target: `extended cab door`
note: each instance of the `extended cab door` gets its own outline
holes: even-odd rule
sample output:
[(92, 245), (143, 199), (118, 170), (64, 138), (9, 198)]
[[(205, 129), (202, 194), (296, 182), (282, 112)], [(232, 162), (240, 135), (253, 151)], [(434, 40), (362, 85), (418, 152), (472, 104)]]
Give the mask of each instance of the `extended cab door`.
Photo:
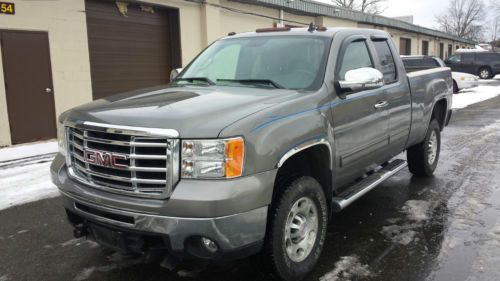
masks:
[[(388, 115), (384, 103), (383, 90), (379, 89), (364, 90), (359, 92), (343, 93), (337, 87), (336, 91), (338, 104), (333, 107), (334, 141), (337, 157), (337, 165), (336, 182), (341, 185), (345, 184), (375, 167), (384, 158), (388, 144)], [(342, 43), (335, 68), (335, 81), (343, 81), (347, 71), (366, 67), (376, 68), (372, 54), (369, 49), (367, 39), (363, 36), (354, 36), (348, 38)]]
[(380, 90), (381, 98), (388, 103), (386, 110), (389, 117), (388, 121), (389, 125), (388, 129), (389, 145), (385, 155), (391, 158), (402, 152), (405, 148), (409, 135), (411, 120), (411, 100), (410, 91), (404, 70), (401, 64), (398, 66), (396, 58), (398, 58), (397, 53), (389, 38), (380, 36), (376, 37), (371, 36), (371, 42), (375, 51), (376, 59), (376, 67), (383, 73), (384, 79), (384, 85)]

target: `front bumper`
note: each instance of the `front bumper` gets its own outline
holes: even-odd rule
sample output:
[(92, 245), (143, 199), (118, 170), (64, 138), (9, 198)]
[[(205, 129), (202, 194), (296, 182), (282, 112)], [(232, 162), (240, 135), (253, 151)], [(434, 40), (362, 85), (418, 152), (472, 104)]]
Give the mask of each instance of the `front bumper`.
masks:
[[(180, 181), (168, 200), (164, 200), (137, 198), (109, 193), (91, 188), (68, 178), (63, 156), (58, 155), (51, 166), (52, 181), (57, 185), (62, 195), (64, 206), (70, 215), (75, 215), (85, 223), (96, 223), (105, 227), (118, 229), (122, 232), (139, 233), (162, 237), (167, 241), (167, 249), (178, 256), (187, 254), (199, 257), (196, 253), (189, 252), (191, 242), (201, 237), (206, 237), (214, 241), (219, 249), (217, 256), (232, 255), (236, 252), (245, 251), (242, 256), (249, 255), (260, 249), (257, 245), (261, 245), (265, 235), (267, 219), (268, 206), (271, 200), (273, 183), (277, 171), (272, 171), (232, 180), (216, 181)], [(251, 251), (246, 251), (250, 247)]]

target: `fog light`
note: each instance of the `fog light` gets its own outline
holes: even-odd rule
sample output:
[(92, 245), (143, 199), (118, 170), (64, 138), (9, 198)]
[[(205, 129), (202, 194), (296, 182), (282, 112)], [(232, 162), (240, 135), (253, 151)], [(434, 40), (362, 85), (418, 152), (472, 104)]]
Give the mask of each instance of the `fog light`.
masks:
[(205, 237), (201, 237), (201, 240), (202, 244), (209, 252), (214, 253), (218, 251), (218, 247), (216, 243), (210, 239)]

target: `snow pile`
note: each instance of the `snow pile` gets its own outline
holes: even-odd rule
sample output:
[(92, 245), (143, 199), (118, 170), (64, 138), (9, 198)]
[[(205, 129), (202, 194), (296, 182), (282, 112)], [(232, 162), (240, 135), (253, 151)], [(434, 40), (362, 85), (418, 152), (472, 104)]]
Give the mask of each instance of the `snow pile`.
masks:
[(0, 169), (0, 210), (14, 206), (47, 198), (55, 197), (59, 195), (57, 188), (51, 183), (49, 167), (51, 163), (49, 162), (44, 163)]
[(341, 257), (340, 261), (336, 262), (334, 269), (318, 279), (321, 281), (334, 281), (359, 279), (363, 277), (368, 277), (372, 275), (371, 271), (369, 269), (368, 265), (364, 265), (360, 263), (358, 256), (345, 256)]
[(457, 109), (464, 108), (472, 104), (478, 103), (495, 97), (500, 95), (500, 87), (496, 86), (480, 86), (478, 87), (462, 91), (457, 94), (453, 95), (453, 99), (452, 106), (453, 109)]
[(10, 147), (2, 148), (0, 150), (0, 162), (9, 161), (13, 160), (41, 155), (55, 153), (58, 151), (58, 145), (56, 141), (51, 141), (49, 142), (45, 142), (28, 144), (18, 145)]

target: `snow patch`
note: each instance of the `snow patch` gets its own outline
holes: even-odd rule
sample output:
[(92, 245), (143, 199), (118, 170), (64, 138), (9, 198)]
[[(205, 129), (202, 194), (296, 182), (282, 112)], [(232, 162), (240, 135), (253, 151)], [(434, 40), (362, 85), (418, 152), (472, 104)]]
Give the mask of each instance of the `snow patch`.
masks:
[(51, 162), (37, 164), (26, 166), (22, 166), (0, 169), (0, 195), (0, 210), (30, 202), (37, 201), (42, 199), (60, 196), (58, 190), (51, 182), (49, 169)]
[(358, 279), (364, 277), (368, 277), (372, 275), (368, 265), (361, 264), (357, 256), (345, 256), (341, 257), (340, 261), (336, 262), (334, 269), (318, 279), (321, 281), (339, 281), (343, 280), (345, 281), (354, 279)]
[(98, 266), (94, 266), (81, 270), (80, 273), (75, 276), (74, 281), (83, 281), (88, 279), (96, 272), (108, 272), (116, 269), (120, 269), (143, 263), (143, 258), (133, 258), (126, 256), (124, 256), (118, 253), (115, 253), (107, 257), (108, 260), (114, 262), (108, 265)]
[(78, 273), (74, 279), (74, 281), (83, 281), (89, 279), (92, 274), (93, 274), (96, 269), (96, 267), (94, 266), (92, 267), (83, 269), (83, 270)]
[(26, 158), (45, 154), (56, 153), (58, 150), (58, 145), (56, 141), (49, 141), (51, 142), (46, 142), (26, 144), (18, 145), (4, 148), (0, 149), (0, 162), (9, 161), (17, 159)]
[(388, 239), (395, 243), (403, 245), (407, 245), (414, 241), (416, 236), (417, 232), (413, 230), (418, 226), (415, 224), (408, 224), (406, 225), (394, 225), (384, 226), (382, 229), (381, 233), (385, 235)]
[(3, 275), (0, 276), (0, 281), (6, 281), (10, 280), (7, 274)]
[(18, 234), (22, 234), (27, 232), (30, 230), (21, 230), (16, 233)]
[(402, 208), (402, 211), (407, 214), (408, 219), (413, 220), (411, 221), (421, 222), (429, 219), (428, 215), (431, 205), (431, 203), (427, 201), (419, 200), (408, 200)]
[(495, 97), (500, 95), (500, 87), (496, 86), (481, 86), (463, 91), (461, 91), (457, 94), (453, 95), (453, 99), (452, 106), (453, 109), (457, 109), (464, 108), (472, 104), (478, 103)]
[(60, 246), (64, 247), (74, 245), (79, 245), (82, 241), (83, 243), (83, 238), (75, 238), (70, 240), (69, 240), (63, 243), (60, 243)]

